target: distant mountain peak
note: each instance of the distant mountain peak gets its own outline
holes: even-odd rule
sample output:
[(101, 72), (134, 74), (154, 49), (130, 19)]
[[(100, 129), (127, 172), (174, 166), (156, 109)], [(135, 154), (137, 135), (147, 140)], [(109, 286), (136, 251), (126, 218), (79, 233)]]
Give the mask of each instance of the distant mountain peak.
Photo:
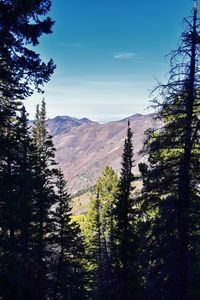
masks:
[(72, 128), (80, 126), (84, 124), (92, 124), (96, 123), (87, 118), (83, 118), (79, 119), (74, 117), (66, 116), (57, 116), (51, 119), (48, 119), (48, 127), (50, 132), (53, 136), (63, 134), (69, 132)]
[(159, 128), (162, 123), (158, 120), (154, 120), (154, 114), (149, 115), (135, 114), (122, 120), (101, 124), (90, 121), (86, 118), (78, 119), (74, 118), (66, 119), (66, 118), (55, 124), (55, 120), (51, 120), (48, 124), (54, 126), (54, 141), (56, 149), (57, 149), (56, 156), (57, 161), (63, 169), (68, 185), (70, 193), (74, 193), (80, 190), (93, 186), (100, 175), (104, 167), (108, 165), (112, 166), (115, 171), (120, 172), (121, 164), (121, 157), (123, 150), (124, 140), (126, 136), (128, 118), (130, 121), (130, 125), (134, 132), (133, 140), (135, 165), (134, 172), (138, 172), (137, 166), (139, 162), (144, 162), (146, 158), (140, 153), (145, 139), (145, 133), (148, 128)]
[(57, 116), (53, 118), (49, 118), (48, 120), (52, 120), (59, 121), (63, 120), (64, 121), (71, 121), (81, 123), (95, 123), (95, 122), (85, 117), (84, 118), (80, 118), (80, 119), (75, 117), (67, 116)]
[(98, 123), (96, 122), (95, 122), (87, 118), (81, 118), (80, 121), (87, 124), (92, 123)]
[(50, 120), (54, 119), (55, 120), (70, 120), (75, 119), (75, 118), (68, 116), (57, 116), (51, 119), (48, 120)]
[(119, 121), (121, 122), (128, 121), (128, 120), (132, 121), (133, 119), (133, 121), (137, 119), (143, 118), (147, 119), (147, 118), (151, 119), (154, 115), (155, 114), (143, 114), (137, 113), (133, 115), (132, 115), (121, 120)]

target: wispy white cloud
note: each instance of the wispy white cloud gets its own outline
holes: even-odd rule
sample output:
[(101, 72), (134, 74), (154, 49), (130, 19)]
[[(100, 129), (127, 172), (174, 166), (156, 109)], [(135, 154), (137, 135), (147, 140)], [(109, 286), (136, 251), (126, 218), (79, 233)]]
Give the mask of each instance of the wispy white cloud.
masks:
[(127, 60), (131, 60), (137, 57), (137, 55), (133, 52), (116, 52), (113, 54), (115, 59)]
[(141, 56), (136, 54), (133, 52), (114, 52), (113, 55), (115, 59), (122, 60), (131, 60), (136, 59), (141, 63), (149, 65), (161, 66), (165, 66), (167, 65), (166, 62), (160, 62), (146, 59)]

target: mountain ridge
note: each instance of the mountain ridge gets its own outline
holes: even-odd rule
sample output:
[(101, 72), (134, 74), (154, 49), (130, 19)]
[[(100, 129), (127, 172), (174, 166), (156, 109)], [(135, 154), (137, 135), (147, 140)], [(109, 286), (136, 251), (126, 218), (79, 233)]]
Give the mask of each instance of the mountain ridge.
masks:
[(123, 150), (124, 139), (125, 139), (127, 128), (127, 122), (130, 121), (131, 127), (134, 133), (133, 140), (135, 166), (133, 171), (138, 173), (138, 163), (146, 161), (146, 157), (140, 153), (145, 139), (145, 131), (150, 128), (157, 128), (161, 126), (162, 122), (154, 119), (155, 114), (149, 114), (145, 115), (139, 114), (135, 114), (118, 121), (113, 121), (102, 124), (90, 120), (86, 118), (79, 119), (66, 116), (58, 116), (52, 119), (48, 119), (49, 132), (53, 135), (53, 139), (56, 149), (56, 160), (61, 167), (68, 182), (69, 190), (72, 194), (94, 185), (97, 179), (101, 174), (103, 169), (106, 165), (110, 165), (116, 172), (120, 173), (121, 163), (121, 157)]

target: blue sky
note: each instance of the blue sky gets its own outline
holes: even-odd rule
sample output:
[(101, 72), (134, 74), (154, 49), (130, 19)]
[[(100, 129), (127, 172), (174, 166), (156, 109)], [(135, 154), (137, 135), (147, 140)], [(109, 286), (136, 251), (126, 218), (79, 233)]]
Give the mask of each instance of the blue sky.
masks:
[[(178, 41), (183, 28), (183, 18), (191, 14), (192, 0), (142, 0), (53, 0), (50, 15), (56, 22), (53, 34), (41, 38), (40, 45), (36, 47), (45, 61), (52, 57), (56, 64), (57, 68), (50, 82), (45, 85), (45, 94), (48, 116), (67, 115), (78, 117), (86, 117), (103, 122), (123, 118), (136, 113), (148, 113), (149, 99), (150, 90), (156, 85), (156, 78), (162, 81), (167, 81), (168, 61), (165, 55), (177, 47)], [(26, 101), (26, 106), (31, 118), (33, 118), (36, 104), (40, 102), (43, 96), (36, 94)]]

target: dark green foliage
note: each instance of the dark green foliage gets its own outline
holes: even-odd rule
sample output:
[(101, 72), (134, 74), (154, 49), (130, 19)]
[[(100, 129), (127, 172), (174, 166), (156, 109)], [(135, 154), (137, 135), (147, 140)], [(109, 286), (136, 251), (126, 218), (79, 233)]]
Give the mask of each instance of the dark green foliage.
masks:
[(57, 189), (57, 198), (56, 209), (52, 212), (52, 216), (54, 223), (54, 229), (52, 237), (52, 241), (54, 245), (55, 249), (54, 276), (54, 284), (53, 299), (55, 300), (64, 299), (68, 300), (79, 299), (84, 299), (84, 274), (82, 266), (82, 260), (84, 256), (83, 238), (82, 240), (80, 229), (78, 224), (72, 221), (70, 204), (71, 198), (67, 191), (66, 182), (63, 175), (60, 169), (58, 172), (56, 185)]
[[(39, 42), (40, 35), (51, 33), (51, 28), (54, 22), (48, 17), (44, 18), (51, 5), (51, 0), (0, 0), (0, 55), (1, 59), (0, 68), (0, 212), (0, 296), (1, 300), (28, 299), (38, 300), (51, 299), (82, 299), (84, 290), (83, 285), (83, 276), (80, 259), (83, 254), (82, 241), (78, 225), (72, 222), (69, 210), (69, 197), (65, 190), (65, 183), (61, 174), (56, 168), (55, 157), (55, 149), (47, 129), (45, 103), (43, 100), (41, 110), (38, 105), (32, 136), (27, 125), (27, 118), (25, 110), (20, 101), (31, 95), (35, 89), (41, 93), (44, 83), (48, 81), (55, 67), (52, 60), (45, 64), (41, 59), (40, 55), (34, 52), (34, 48)], [(58, 202), (58, 207), (53, 219), (52, 212)], [(62, 249), (63, 255), (55, 250)]]
[[(30, 195), (32, 189), (30, 159), (30, 141), (28, 136), (25, 112), (18, 100), (21, 100), (32, 94), (34, 88), (40, 91), (43, 84), (48, 81), (54, 69), (52, 60), (47, 64), (43, 63), (38, 54), (31, 50), (28, 45), (35, 46), (38, 42), (38, 38), (44, 33), (50, 33), (53, 22), (49, 18), (41, 20), (39, 18), (45, 15), (48, 11), (50, 7), (50, 1), (8, 1), (0, 0), (0, 56), (1, 60), (0, 67), (0, 171), (0, 255), (1, 266), (0, 279), (1, 284), (0, 289), (0, 296), (4, 299), (22, 299), (31, 298), (29, 283), (31, 285), (29, 260), (30, 257), (28, 247), (29, 242), (27, 237), (29, 232), (31, 219), (30, 210), (32, 198)], [(25, 280), (28, 282), (25, 286)]]
[[(34, 88), (40, 91), (41, 86), (50, 79), (50, 77), (55, 67), (52, 60), (51, 60), (46, 64), (42, 61), (39, 54), (32, 50), (27, 45), (35, 46), (39, 43), (39, 39), (42, 34), (47, 34), (51, 33), (51, 28), (54, 22), (49, 17), (43, 18), (50, 9), (51, 1), (49, 0), (18, 0), (20, 1), (10, 0), (6, 1), (2, 0), (0, 2), (0, 55), (1, 59), (0, 70), (0, 81), (1, 97), (3, 97), (5, 102), (9, 99), (23, 99), (32, 94)], [(6, 103), (2, 103), (0, 104), (5, 105)]]
[(149, 155), (149, 167), (142, 165), (141, 169), (144, 181), (143, 198), (143, 209), (146, 213), (146, 260), (147, 264), (143, 266), (146, 270), (146, 287), (148, 296), (152, 299), (198, 299), (199, 289), (197, 282), (200, 276), (199, 261), (200, 240), (199, 233), (199, 219), (200, 215), (199, 196), (199, 151), (200, 147), (199, 140), (199, 118), (200, 114), (199, 89), (199, 77), (198, 66), (200, 50), (199, 43), (199, 22), (195, 8), (193, 19), (186, 22), (188, 27), (181, 37), (183, 42), (178, 50), (172, 53), (172, 61), (171, 75), (168, 84), (159, 86), (159, 94), (155, 102), (159, 109), (158, 115), (164, 122), (164, 127), (157, 131), (150, 131), (146, 146), (146, 151)]
[(67, 191), (67, 186), (62, 173), (57, 167), (55, 160), (55, 149), (47, 128), (45, 101), (37, 109), (32, 134), (30, 134), (26, 112), (21, 101), (32, 94), (34, 90), (42, 92), (43, 84), (48, 81), (55, 67), (52, 60), (45, 64), (34, 50), (42, 35), (51, 33), (53, 22), (49, 17), (45, 17), (51, 6), (51, 0), (0, 0), (0, 234), (0, 300), (71, 300), (86, 299), (141, 300), (145, 298), (151, 300), (198, 300), (200, 292), (200, 190), (200, 79), (199, 72), (200, 42), (199, 22), (195, 5), (193, 18), (186, 19), (187, 28), (182, 37), (182, 43), (178, 50), (172, 53), (170, 77), (167, 85), (159, 85), (158, 96), (153, 103), (158, 109), (158, 116), (163, 122), (163, 127), (157, 130), (149, 130), (144, 150), (148, 156), (148, 165), (144, 164), (139, 165), (143, 181), (143, 188), (140, 197), (136, 196), (134, 185), (136, 178), (132, 175), (133, 161), (132, 133), (129, 122), (122, 158), (120, 181), (112, 168), (106, 167), (96, 186), (96, 194), (91, 200), (87, 218), (88, 224), (84, 230), (85, 244), (78, 224), (73, 221), (70, 204), (71, 198)]
[(142, 299), (141, 292), (139, 288), (139, 284), (138, 273), (139, 267), (137, 264), (137, 251), (138, 247), (137, 226), (137, 218), (138, 214), (133, 193), (133, 183), (135, 179), (132, 173), (133, 159), (132, 132), (130, 127), (130, 123), (128, 123), (127, 138), (126, 136), (122, 158), (122, 165), (119, 186), (119, 191), (117, 195), (114, 211), (114, 216), (116, 224), (114, 229), (115, 239), (115, 299)]
[(34, 224), (34, 244), (36, 271), (36, 279), (38, 291), (37, 299), (44, 299), (44, 294), (48, 288), (49, 280), (48, 273), (49, 263), (49, 258), (51, 255), (51, 247), (49, 247), (49, 236), (53, 229), (53, 221), (50, 217), (49, 213), (52, 206), (56, 203), (56, 199), (54, 189), (55, 176), (57, 173), (55, 166), (55, 149), (53, 145), (51, 137), (48, 133), (47, 129), (45, 103), (43, 99), (41, 108), (37, 106), (36, 117), (33, 129), (33, 144), (35, 149), (33, 153), (33, 164), (32, 168), (33, 172), (33, 179), (34, 187), (33, 192), (34, 202), (33, 206)]
[(18, 273), (16, 282), (15, 283), (19, 292), (19, 298), (24, 299), (28, 297), (33, 300), (35, 296), (33, 288), (33, 281), (34, 279), (30, 270), (33, 266), (31, 236), (33, 232), (33, 224), (32, 226), (33, 218), (32, 212), (33, 206), (33, 195), (32, 191), (33, 187), (32, 164), (32, 155), (33, 147), (31, 143), (31, 139), (29, 135), (26, 112), (24, 107), (22, 107), (21, 115), (17, 119), (17, 132), (16, 139), (18, 144), (17, 163), (15, 170), (15, 184), (16, 188), (15, 192), (16, 214), (16, 225), (15, 229), (17, 232), (17, 244), (18, 248), (15, 251), (15, 257), (19, 256), (18, 257), (17, 273)]
[(51, 137), (48, 133), (46, 122), (46, 116), (45, 103), (43, 99), (41, 108), (37, 106), (36, 118), (33, 129), (33, 135), (31, 139), (28, 129), (25, 109), (22, 107), (20, 116), (16, 118), (16, 133), (14, 138), (17, 141), (15, 151), (12, 153), (14, 158), (12, 166), (12, 172), (9, 178), (9, 187), (12, 182), (12, 192), (5, 194), (6, 186), (2, 194), (5, 198), (1, 198), (1, 210), (2, 214), (0, 220), (1, 229), (0, 252), (0, 260), (1, 264), (0, 271), (1, 278), (0, 287), (0, 296), (4, 299), (69, 299), (82, 299), (85, 297), (84, 280), (84, 274), (82, 266), (82, 260), (84, 256), (83, 242), (79, 227), (76, 223), (72, 222), (70, 210), (70, 197), (67, 192), (66, 187), (66, 183), (60, 170), (56, 170), (56, 164), (54, 159), (55, 151)]
[[(31, 229), (30, 223), (32, 222), (31, 215), (31, 169), (29, 160), (31, 148), (30, 143), (30, 139), (28, 135), (26, 114), (24, 108), (22, 107), (21, 112), (21, 116), (17, 117), (15, 123), (12, 124), (12, 141), (13, 141), (11, 149), (7, 150), (7, 158), (6, 163), (2, 164), (1, 174), (2, 178), (0, 205), (1, 213), (0, 223), (1, 231), (1, 237), (0, 241), (1, 253), (0, 259), (1, 263), (1, 283), (0, 294), (7, 299), (12, 299), (14, 294), (16, 299), (23, 299), (29, 295), (31, 300), (30, 285), (31, 281), (29, 269), (30, 269), (30, 260), (29, 237)], [(25, 287), (25, 282), (29, 277), (28, 283)], [(11, 145), (11, 138), (8, 143)]]

